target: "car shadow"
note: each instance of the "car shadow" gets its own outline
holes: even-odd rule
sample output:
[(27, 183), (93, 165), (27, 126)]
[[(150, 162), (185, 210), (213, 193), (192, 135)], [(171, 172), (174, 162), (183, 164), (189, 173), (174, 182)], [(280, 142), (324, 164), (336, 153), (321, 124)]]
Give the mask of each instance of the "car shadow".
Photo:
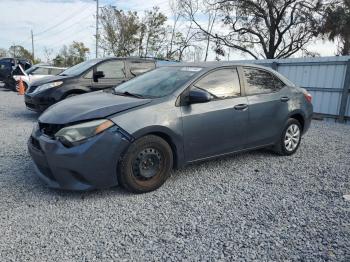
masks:
[(174, 170), (172, 174), (172, 179), (177, 180), (183, 178), (183, 176), (188, 176), (192, 174), (185, 171), (189, 169), (198, 170), (204, 168), (208, 168), (220, 164), (224, 165), (228, 164), (233, 161), (238, 163), (254, 159), (254, 157), (259, 157), (270, 158), (281, 157), (275, 153), (271, 150), (267, 148), (258, 149), (244, 152), (228, 154), (228, 155), (201, 161), (193, 163), (187, 166), (177, 170)]
[(22, 120), (36, 121), (40, 116), (40, 114), (33, 111), (28, 110), (26, 109), (25, 109), (17, 111), (9, 112), (7, 114), (8, 117), (13, 119), (14, 118)]
[[(99, 199), (112, 197), (115, 198), (135, 197), (136, 195), (127, 191), (123, 188), (119, 186), (115, 186), (107, 189), (102, 189), (86, 191), (71, 191), (49, 188), (35, 173), (34, 167), (28, 154), (22, 154), (24, 155), (12, 162), (12, 167), (9, 167), (8, 171), (2, 172), (0, 175), (4, 175), (8, 176), (13, 172), (20, 174), (24, 174), (16, 177), (15, 182), (11, 180), (7, 183), (2, 182), (2, 185), (6, 187), (11, 193), (20, 194), (15, 197), (25, 198), (27, 203), (32, 201), (28, 199), (36, 199), (37, 197), (51, 203), (70, 201), (81, 201), (89, 199)], [(242, 153), (233, 154), (228, 156), (200, 162), (192, 164), (186, 167), (173, 171), (170, 178), (172, 184), (178, 180), (183, 179), (187, 176), (192, 176), (190, 170), (196, 170), (213, 167), (218, 164), (226, 165), (233, 161), (239, 162), (243, 161), (247, 161), (248, 157), (251, 160), (253, 156), (260, 157), (277, 157), (274, 153), (266, 149), (260, 149), (258, 150)], [(157, 194), (157, 191), (154, 191), (146, 194)], [(31, 195), (32, 197), (26, 198), (27, 194)], [(18, 163), (22, 163), (23, 164), (19, 167)], [(16, 171), (13, 167), (18, 167)]]

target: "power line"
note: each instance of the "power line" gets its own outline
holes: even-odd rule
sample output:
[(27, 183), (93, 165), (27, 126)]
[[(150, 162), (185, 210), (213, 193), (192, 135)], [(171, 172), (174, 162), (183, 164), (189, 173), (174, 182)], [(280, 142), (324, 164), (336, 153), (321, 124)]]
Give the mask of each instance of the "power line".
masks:
[(77, 21), (76, 21), (72, 24), (69, 25), (58, 31), (54, 32), (50, 33), (52, 34), (46, 35), (39, 37), (39, 41), (46, 40), (49, 38), (51, 38), (57, 36), (57, 35), (62, 33), (63, 32), (68, 30), (69, 29), (75, 28), (73, 27), (77, 24), (78, 24), (84, 20), (92, 15), (93, 14), (88, 14), (88, 15), (81, 18)]
[[(72, 32), (69, 32), (68, 36), (64, 35), (60, 36), (60, 39), (64, 39), (65, 41), (73, 38), (82, 33), (87, 33), (86, 30), (87, 29), (93, 29), (93, 26), (90, 26), (86, 27), (77, 29)], [(48, 43), (41, 44), (43, 45), (53, 47), (57, 47), (61, 45), (62, 45), (62, 40), (61, 42), (55, 41), (51, 41)], [(91, 35), (90, 36), (91, 38)]]
[[(76, 12), (79, 11), (82, 9), (80, 6), (78, 11), (78, 9), (76, 10), (64, 19), (50, 27), (40, 32), (35, 34), (35, 36), (37, 36), (47, 32), (65, 23), (73, 18), (78, 14), (80, 14)], [(83, 6), (84, 9), (88, 4), (89, 6), (89, 3), (88, 3)]]

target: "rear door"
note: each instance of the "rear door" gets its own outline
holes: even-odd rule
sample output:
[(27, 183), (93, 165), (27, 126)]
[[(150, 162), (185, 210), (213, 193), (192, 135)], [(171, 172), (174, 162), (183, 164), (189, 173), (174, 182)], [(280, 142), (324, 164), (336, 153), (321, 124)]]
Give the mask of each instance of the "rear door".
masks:
[(247, 131), (248, 117), (247, 102), (247, 98), (241, 96), (240, 83), (236, 68), (223, 68), (210, 72), (194, 84), (191, 88), (198, 88), (207, 91), (213, 96), (212, 100), (206, 103), (186, 105), (181, 107), (183, 123), (184, 145), (186, 161), (192, 161), (231, 152), (243, 148), (245, 143), (245, 135)]
[(289, 99), (288, 94), (288, 90), (283, 82), (276, 76), (267, 70), (251, 67), (243, 67), (241, 72), (244, 77), (245, 94), (248, 100), (249, 108), (249, 131), (247, 134), (247, 147), (253, 147), (267, 145), (276, 142), (279, 137), (288, 113), (288, 103)]
[(116, 86), (121, 83), (125, 81), (126, 81), (125, 70), (125, 62), (122, 60), (111, 60), (100, 63), (94, 69), (95, 73), (97, 71), (101, 71), (104, 73), (104, 77), (100, 78), (96, 81), (92, 80), (92, 89), (95, 90), (99, 90), (108, 88)]

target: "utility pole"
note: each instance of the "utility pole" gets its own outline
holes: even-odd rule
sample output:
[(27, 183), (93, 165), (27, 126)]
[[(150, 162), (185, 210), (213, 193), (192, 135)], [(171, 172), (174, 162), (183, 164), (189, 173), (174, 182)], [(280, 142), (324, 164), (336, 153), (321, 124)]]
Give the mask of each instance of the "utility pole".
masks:
[(13, 58), (16, 58), (16, 45), (17, 44), (13, 43)]
[(34, 54), (34, 43), (33, 30), (31, 30), (31, 34), (32, 44), (32, 52), (33, 64), (35, 59)]
[(98, 42), (99, 34), (98, 36), (99, 32), (98, 34), (99, 29), (98, 31), (99, 23), (99, 0), (96, 0), (96, 58), (98, 58)]

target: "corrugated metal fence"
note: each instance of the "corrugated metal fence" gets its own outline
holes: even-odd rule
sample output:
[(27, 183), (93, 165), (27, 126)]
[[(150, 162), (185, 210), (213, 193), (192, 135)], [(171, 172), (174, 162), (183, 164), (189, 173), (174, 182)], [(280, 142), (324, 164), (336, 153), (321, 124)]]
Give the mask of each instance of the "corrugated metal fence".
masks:
[(252, 60), (238, 61), (242, 63), (254, 63), (265, 66), (271, 67), (285, 76), (296, 84), (308, 90), (313, 96), (314, 112), (324, 117), (336, 118), (340, 121), (350, 120), (350, 63), (350, 56), (344, 56), (342, 57), (303, 58), (289, 59), (259, 60)]

